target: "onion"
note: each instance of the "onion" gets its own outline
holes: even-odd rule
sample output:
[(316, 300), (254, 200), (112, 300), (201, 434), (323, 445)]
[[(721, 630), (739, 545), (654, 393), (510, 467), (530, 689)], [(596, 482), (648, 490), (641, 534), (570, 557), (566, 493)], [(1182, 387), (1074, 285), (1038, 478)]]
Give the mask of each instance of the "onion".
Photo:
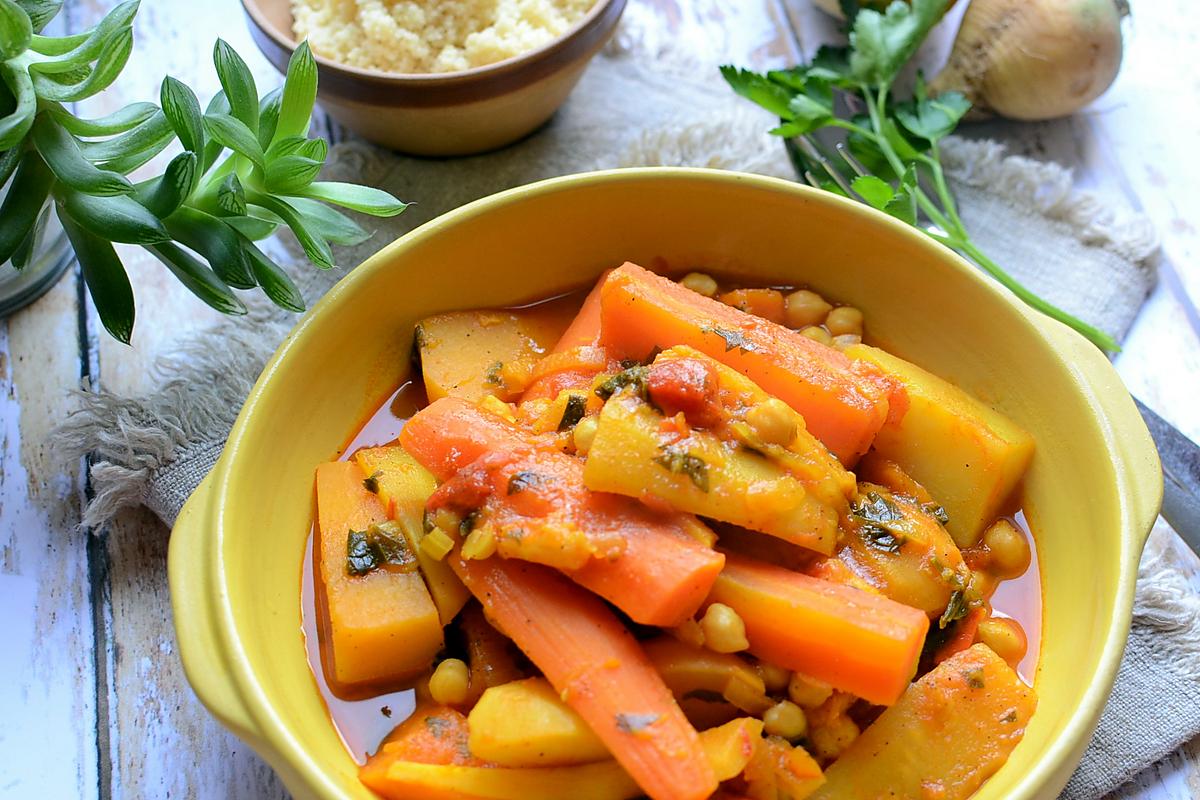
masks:
[(968, 6), (946, 67), (930, 84), (931, 92), (962, 91), (981, 112), (990, 112), (1019, 120), (1042, 120), (1068, 115), (1087, 105), (1109, 87), (1118, 73), (1122, 56), (1121, 18), (1129, 11), (1123, 0), (973, 0)]

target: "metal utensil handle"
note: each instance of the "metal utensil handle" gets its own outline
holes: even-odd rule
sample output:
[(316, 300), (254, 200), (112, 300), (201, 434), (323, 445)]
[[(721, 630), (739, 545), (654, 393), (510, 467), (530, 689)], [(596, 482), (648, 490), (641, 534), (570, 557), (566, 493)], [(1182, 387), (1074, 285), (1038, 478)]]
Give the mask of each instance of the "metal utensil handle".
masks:
[(1135, 397), (1134, 400), (1158, 448), (1164, 476), (1164, 490), (1162, 516), (1196, 553), (1200, 554), (1200, 445), (1198, 445)]

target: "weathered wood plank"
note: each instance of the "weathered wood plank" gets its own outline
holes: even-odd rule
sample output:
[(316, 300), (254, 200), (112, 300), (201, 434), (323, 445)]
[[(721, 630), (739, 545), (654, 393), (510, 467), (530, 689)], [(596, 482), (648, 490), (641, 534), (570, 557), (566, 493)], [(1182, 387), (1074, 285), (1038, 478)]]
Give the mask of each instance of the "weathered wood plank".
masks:
[(77, 277), (71, 272), (58, 285), (31, 306), (0, 322), (0, 608), (0, 636), (5, 652), (0, 658), (0, 704), (5, 718), (0, 727), (0, 796), (98, 798), (97, 711), (93, 626), (86, 533), (78, 530), (82, 482), (77, 464), (63, 472), (47, 444), (48, 433), (74, 404), (66, 394), (80, 378), (80, 345), (78, 333)]
[[(271, 770), (245, 745), (216, 722), (198, 702), (187, 683), (176, 653), (166, 576), (167, 528), (147, 511), (139, 510), (121, 514), (104, 533), (108, 670), (107, 751), (101, 756), (110, 775), (105, 797), (270, 798), (286, 796)], [(210, 57), (217, 36), (228, 40), (250, 65), (262, 94), (280, 83), (280, 76), (251, 42), (239, 3), (229, 1), (205, 7), (202, 12), (190, 3), (143, 3), (135, 25), (136, 45), (128, 66), (112, 90), (81, 105), (81, 113), (98, 116), (135, 100), (156, 99), (162, 75), (171, 74), (194, 88), (203, 104), (220, 88)], [(136, 291), (138, 318), (131, 348), (102, 335), (99, 339), (99, 380), (103, 387), (124, 395), (138, 395), (153, 389), (152, 364), (184, 336), (219, 322), (222, 317), (189, 294), (161, 264), (137, 247), (119, 248)], [(72, 24), (77, 31), (94, 24), (116, 1), (73, 3)], [(173, 150), (146, 169), (160, 168)]]

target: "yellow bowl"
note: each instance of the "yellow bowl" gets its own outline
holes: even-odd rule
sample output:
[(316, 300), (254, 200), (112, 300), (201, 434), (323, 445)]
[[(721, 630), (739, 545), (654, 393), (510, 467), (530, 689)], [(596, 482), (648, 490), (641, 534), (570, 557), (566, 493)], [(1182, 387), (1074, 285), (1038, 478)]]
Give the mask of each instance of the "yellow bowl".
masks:
[(755, 281), (806, 283), (865, 310), (870, 330), (897, 353), (955, 381), (1019, 421), (1036, 436), (1039, 448), (1027, 478), (1027, 504), (1038, 538), (1044, 589), (1043, 650), (1036, 682), (1041, 705), (1011, 761), (977, 794), (977, 800), (1055, 798), (1077, 763), (1107, 699), (1127, 636), (1138, 558), (1162, 497), (1158, 454), (1126, 390), (1105, 357), (1072, 331), (1030, 311), (947, 249), (897, 221), (844, 199), (781, 180), (708, 170), (637, 169), (564, 177), (495, 195), (442, 216), (383, 249), (332, 289), (286, 339), (252, 390), (216, 467), (185, 506), (172, 535), (168, 572), (183, 664), (196, 693), (217, 717), (264, 756), (299, 798), (368, 798), (319, 696), (307, 663), (300, 628), (301, 562), (311, 520), (313, 466), (336, 455), (349, 436), (407, 375), (414, 322), (429, 314), (459, 308), (511, 305), (589, 284), (602, 269), (629, 259), (653, 267), (709, 269)]

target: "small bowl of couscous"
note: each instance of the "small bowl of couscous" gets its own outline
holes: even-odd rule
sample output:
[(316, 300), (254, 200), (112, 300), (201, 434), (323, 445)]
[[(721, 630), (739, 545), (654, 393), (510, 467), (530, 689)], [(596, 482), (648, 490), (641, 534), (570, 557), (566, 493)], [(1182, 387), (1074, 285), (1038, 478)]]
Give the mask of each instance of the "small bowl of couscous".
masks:
[(544, 124), (565, 100), (591, 59), (611, 36), (627, 0), (242, 0), (254, 39), (269, 60), (283, 72), (298, 41), (307, 39), (319, 66), (319, 99), (326, 110), (342, 124), (373, 142), (411, 154), (441, 156), (479, 153), (512, 143)]

